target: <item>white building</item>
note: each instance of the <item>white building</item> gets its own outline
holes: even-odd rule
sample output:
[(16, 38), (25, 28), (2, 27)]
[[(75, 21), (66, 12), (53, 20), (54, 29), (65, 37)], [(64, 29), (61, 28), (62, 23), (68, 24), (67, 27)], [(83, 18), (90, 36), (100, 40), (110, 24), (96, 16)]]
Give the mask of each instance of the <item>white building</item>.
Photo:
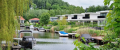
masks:
[(24, 23), (25, 19), (21, 16), (20, 18), (20, 22), (21, 24)]
[(59, 17), (50, 17), (50, 21), (56, 21), (58, 18)]
[(57, 17), (59, 17), (61, 21), (64, 15), (65, 18), (66, 17), (68, 22), (73, 21), (83, 22), (84, 25), (84, 22), (92, 22), (90, 23), (97, 22), (98, 24), (98, 26), (104, 26), (104, 24), (103, 23), (106, 17), (107, 13), (109, 13), (109, 11), (107, 10), (105, 11), (100, 11), (93, 13), (90, 12), (88, 13), (74, 14), (61, 15), (57, 15)]

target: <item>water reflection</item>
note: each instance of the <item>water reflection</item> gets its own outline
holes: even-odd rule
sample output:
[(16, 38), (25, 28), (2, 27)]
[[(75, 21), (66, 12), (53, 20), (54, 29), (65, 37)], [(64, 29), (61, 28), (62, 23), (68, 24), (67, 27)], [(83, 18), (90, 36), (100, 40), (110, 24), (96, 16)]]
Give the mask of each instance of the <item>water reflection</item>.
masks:
[[(73, 41), (76, 39), (70, 39), (67, 37), (59, 37), (59, 35), (55, 33), (44, 32), (40, 32), (38, 33), (33, 33), (33, 35), (36, 39), (37, 43), (36, 46), (34, 46), (33, 50), (73, 50), (75, 47), (73, 43)], [(30, 36), (30, 33), (21, 33), (22, 37), (25, 36)], [(29, 48), (29, 50), (30, 50), (30, 49)]]

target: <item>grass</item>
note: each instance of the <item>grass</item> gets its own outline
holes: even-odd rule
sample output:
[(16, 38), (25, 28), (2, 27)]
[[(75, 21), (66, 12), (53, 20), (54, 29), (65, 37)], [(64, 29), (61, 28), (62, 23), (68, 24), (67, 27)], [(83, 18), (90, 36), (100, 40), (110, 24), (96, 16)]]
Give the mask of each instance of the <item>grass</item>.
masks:
[(79, 27), (74, 27), (71, 29), (79, 29)]
[[(79, 35), (84, 34), (89, 34), (93, 36), (97, 36), (104, 35), (104, 36), (108, 33), (106, 31), (102, 30), (98, 30), (87, 28), (82, 28), (77, 30), (77, 34), (81, 34)], [(95, 34), (97, 35), (94, 35)]]
[(0, 50), (2, 49), (0, 46)]

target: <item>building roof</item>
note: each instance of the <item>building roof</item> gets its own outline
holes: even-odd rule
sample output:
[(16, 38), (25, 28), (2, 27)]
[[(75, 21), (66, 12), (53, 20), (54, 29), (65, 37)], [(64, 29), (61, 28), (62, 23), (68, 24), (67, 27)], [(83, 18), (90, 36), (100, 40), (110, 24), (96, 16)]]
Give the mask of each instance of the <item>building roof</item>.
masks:
[(37, 18), (31, 18), (33, 19), (28, 19), (31, 20), (40, 20)]
[(20, 20), (25, 20), (21, 15)]

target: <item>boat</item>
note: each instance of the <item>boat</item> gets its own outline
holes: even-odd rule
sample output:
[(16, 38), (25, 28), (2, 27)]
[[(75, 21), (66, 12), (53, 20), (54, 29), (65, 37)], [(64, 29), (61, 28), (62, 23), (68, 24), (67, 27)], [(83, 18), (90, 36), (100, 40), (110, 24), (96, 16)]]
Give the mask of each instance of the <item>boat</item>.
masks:
[(42, 26), (42, 28), (39, 28), (38, 31), (43, 32), (45, 32), (45, 30)]
[(34, 30), (34, 26), (32, 25), (30, 25), (30, 30), (33, 31)]
[(59, 31), (59, 36), (68, 36), (68, 33), (67, 33), (63, 31)]

